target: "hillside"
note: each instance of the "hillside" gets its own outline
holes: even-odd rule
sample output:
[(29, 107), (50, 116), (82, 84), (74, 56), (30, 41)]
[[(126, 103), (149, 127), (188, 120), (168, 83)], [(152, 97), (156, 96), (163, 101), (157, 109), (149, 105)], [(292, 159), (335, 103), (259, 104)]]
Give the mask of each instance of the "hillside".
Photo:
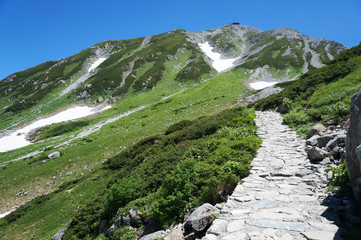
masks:
[(283, 113), (287, 113), (285, 116), (285, 122), (298, 127), (303, 133), (307, 132), (313, 123), (317, 122), (321, 122), (327, 125), (338, 124), (343, 124), (349, 114), (349, 108), (352, 96), (360, 90), (361, 86), (360, 82), (361, 64), (361, 44), (357, 46), (347, 50), (341, 54), (327, 65), (319, 69), (315, 69), (301, 76), (298, 80), (290, 82), (277, 84), (276, 86), (284, 89), (277, 94), (268, 97), (251, 104), (254, 108), (262, 110), (270, 109), (274, 109), (280, 105), (283, 109)]
[[(216, 203), (231, 191), (235, 184), (248, 174), (249, 165), (260, 143), (253, 126), (254, 112), (240, 106), (241, 95), (249, 94), (253, 82), (278, 82), (290, 80), (311, 69), (320, 67), (329, 62), (338, 62), (334, 58), (345, 49), (342, 45), (328, 40), (313, 39), (290, 29), (278, 29), (264, 32), (255, 28), (238, 25), (228, 25), (214, 30), (194, 33), (183, 30), (177, 30), (154, 36), (127, 40), (101, 42), (68, 58), (44, 63), (30, 69), (13, 74), (0, 82), (0, 129), (3, 135), (7, 135), (17, 127), (79, 105), (105, 107), (109, 108), (90, 117), (37, 129), (30, 137), (33, 143), (21, 148), (0, 153), (1, 214), (17, 208), (19, 209), (0, 220), (0, 235), (2, 239), (23, 238), (49, 238), (72, 221), (66, 235), (68, 239), (84, 238), (103, 239), (105, 235), (97, 233), (101, 222), (104, 218), (110, 228), (119, 207), (123, 213), (133, 207), (142, 212), (143, 216), (157, 221), (153, 229), (163, 228), (180, 220), (189, 209), (205, 202)], [(212, 62), (212, 56), (202, 50), (206, 43), (219, 53), (219, 58)], [(59, 152), (58, 158), (49, 158), (48, 154)], [(119, 229), (119, 234), (134, 234), (123, 229)], [(214, 63), (221, 63), (223, 70), (219, 69)], [(174, 201), (183, 203), (176, 207)]]

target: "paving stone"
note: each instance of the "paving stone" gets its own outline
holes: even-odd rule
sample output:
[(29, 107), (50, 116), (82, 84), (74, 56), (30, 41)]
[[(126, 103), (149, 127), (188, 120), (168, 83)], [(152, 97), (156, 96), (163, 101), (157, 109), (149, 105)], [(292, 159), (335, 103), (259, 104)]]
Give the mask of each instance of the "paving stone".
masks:
[(281, 236), (279, 240), (292, 240), (295, 238), (291, 237), (293, 236), (288, 233), (285, 233), (285, 234)]
[(255, 122), (258, 127), (257, 134), (264, 140), (252, 164), (252, 168), (249, 176), (243, 179), (244, 183), (238, 185), (221, 210), (220, 215), (213, 223), (203, 240), (210, 240), (221, 239), (230, 240), (237, 239), (266, 240), (277, 239), (281, 240), (328, 239), (334, 239), (339, 228), (322, 216), (328, 207), (320, 205), (318, 198), (325, 196), (325, 167), (313, 164), (307, 158), (307, 153), (303, 151), (306, 141), (298, 137), (295, 131), (282, 124), (282, 117), (276, 112), (257, 112)]
[(230, 220), (228, 223), (227, 228), (226, 226), (226, 231), (228, 232), (232, 232), (239, 231), (245, 227), (245, 220)]
[(249, 207), (257, 209), (264, 208), (269, 208), (278, 206), (280, 204), (276, 201), (272, 200), (256, 200), (248, 202), (242, 204), (242, 206)]
[(266, 218), (253, 218), (248, 220), (247, 219), (246, 224), (247, 224), (264, 228), (272, 228), (289, 230), (303, 232), (307, 231), (309, 229), (309, 225), (305, 223), (297, 222), (292, 222)]
[(238, 232), (231, 233), (221, 238), (221, 240), (245, 240), (247, 239), (247, 235), (241, 231), (236, 231)]
[(226, 231), (226, 229), (228, 222), (227, 220), (219, 219), (215, 219), (212, 224), (210, 228), (207, 231), (207, 233), (212, 233), (210, 234), (218, 235)]
[(302, 234), (309, 240), (333, 240), (335, 236), (335, 234), (331, 232), (323, 231), (309, 231), (307, 232), (303, 232)]

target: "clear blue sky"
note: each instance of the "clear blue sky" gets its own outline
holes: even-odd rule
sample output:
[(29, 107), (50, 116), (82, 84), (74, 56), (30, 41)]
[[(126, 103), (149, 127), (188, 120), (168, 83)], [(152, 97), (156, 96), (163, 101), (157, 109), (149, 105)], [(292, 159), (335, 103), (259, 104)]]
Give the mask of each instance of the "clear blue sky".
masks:
[(292, 28), (311, 37), (324, 38), (340, 42), (348, 47), (357, 46), (361, 40), (361, 0), (251, 0), (184, 0), (178, 1), (166, 0), (141, 0), (135, 1), (113, 0), (0, 0), (0, 80), (15, 72), (24, 70), (48, 60), (55, 60), (70, 56), (92, 45), (104, 40), (118, 40), (153, 35), (180, 28), (192, 31), (198, 31), (207, 30), (222, 26), (232, 22), (239, 22), (243, 25), (250, 25), (263, 30), (267, 30), (284, 27)]

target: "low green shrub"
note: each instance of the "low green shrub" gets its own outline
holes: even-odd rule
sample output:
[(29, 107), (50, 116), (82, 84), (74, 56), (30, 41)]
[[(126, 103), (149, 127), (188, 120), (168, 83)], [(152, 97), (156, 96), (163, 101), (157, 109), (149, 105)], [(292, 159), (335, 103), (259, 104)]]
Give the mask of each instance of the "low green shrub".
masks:
[(292, 124), (296, 125), (305, 124), (311, 119), (309, 117), (305, 112), (301, 111), (303, 112), (292, 111), (291, 113), (285, 114), (283, 119), (284, 123), (288, 124)]

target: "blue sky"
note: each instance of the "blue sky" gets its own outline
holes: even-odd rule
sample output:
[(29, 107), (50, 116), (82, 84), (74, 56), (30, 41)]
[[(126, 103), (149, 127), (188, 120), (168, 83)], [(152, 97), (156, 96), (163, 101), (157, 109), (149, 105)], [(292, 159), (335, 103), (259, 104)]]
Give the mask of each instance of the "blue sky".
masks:
[(250, 25), (263, 30), (267, 30), (284, 27), (292, 28), (311, 37), (318, 37), (336, 41), (350, 47), (358, 45), (361, 40), (361, 0), (355, 0), (255, 0), (207, 0), (184, 0), (180, 1), (160, 0), (147, 1), (143, 0), (133, 1), (111, 0), (0, 0), (0, 80), (15, 72), (24, 70), (48, 60), (55, 60), (70, 56), (92, 45), (104, 40), (118, 40), (153, 35), (180, 28), (192, 31), (199, 31), (212, 29), (233, 22), (239, 22), (243, 25)]

